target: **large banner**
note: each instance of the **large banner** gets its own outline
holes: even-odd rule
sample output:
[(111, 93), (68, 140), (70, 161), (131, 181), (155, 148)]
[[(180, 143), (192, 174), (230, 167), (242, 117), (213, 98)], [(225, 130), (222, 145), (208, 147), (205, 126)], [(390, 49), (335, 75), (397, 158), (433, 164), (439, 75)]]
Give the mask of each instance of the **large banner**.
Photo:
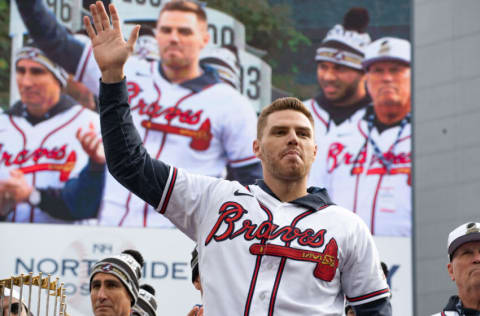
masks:
[(89, 279), (89, 271), (97, 261), (109, 256), (115, 255), (126, 249), (137, 249), (144, 257), (145, 261), (141, 284), (147, 283), (155, 287), (159, 313), (173, 315), (186, 315), (194, 304), (201, 303), (200, 294), (192, 285), (190, 264), (191, 254), (195, 244), (176, 229), (145, 229), (139, 228), (119, 229), (57, 225), (2, 224), (1, 239), (10, 241), (2, 244), (2, 250), (5, 254), (0, 263), (1, 279), (16, 275), (41, 272), (45, 277), (49, 274), (60, 279), (65, 285), (69, 313), (73, 316), (85, 316), (93, 314), (90, 302)]
[[(149, 82), (143, 70), (138, 68), (128, 86), (134, 121), (150, 154), (196, 173), (232, 179), (231, 168), (246, 166), (255, 159), (251, 154), (251, 143), (255, 134), (255, 121), (247, 112), (259, 112), (276, 97), (295, 96), (304, 101), (313, 115), (318, 152), (309, 177), (309, 185), (326, 188), (334, 202), (358, 214), (370, 229), (379, 250), (380, 259), (388, 265), (387, 279), (392, 291), (393, 315), (408, 315), (412, 313), (411, 247), (412, 217), (410, 63), (411, 59), (410, 30), (410, 1), (369, 0), (359, 9), (355, 1), (316, 1), (314, 7), (307, 2), (295, 1), (288, 5), (279, 0), (269, 0), (267, 6), (252, 4), (241, 7), (206, 0), (210, 42), (201, 54), (202, 64), (215, 69), (220, 78), (239, 92), (239, 106), (226, 102), (213, 111), (207, 109), (208, 102), (187, 97), (164, 104), (163, 93), (155, 81)], [(1, 245), (0, 278), (27, 272), (41, 272), (58, 276), (67, 284), (67, 296), (74, 315), (91, 315), (88, 286), (88, 272), (94, 261), (127, 248), (139, 249), (146, 259), (145, 281), (155, 286), (161, 314), (185, 315), (201, 298), (190, 282), (190, 255), (194, 244), (148, 204), (122, 187), (106, 171), (104, 183), (97, 173), (90, 174), (89, 183), (84, 183), (89, 158), (75, 136), (79, 128), (98, 136), (100, 127), (97, 114), (92, 111), (98, 102), (98, 72), (87, 38), (82, 30), (82, 16), (88, 13), (86, 0), (36, 0), (44, 3), (53, 14), (58, 24), (66, 27), (81, 44), (81, 50), (64, 56), (53, 48), (47, 54), (62, 59), (69, 73), (63, 90), (80, 105), (68, 111), (52, 114), (58, 120), (50, 125), (18, 123), (15, 117), (26, 118), (20, 91), (26, 84), (19, 80), (20, 71), (15, 67), (16, 57), (29, 42), (28, 31), (17, 9), (17, 1), (10, 1), (10, 33), (12, 48), (10, 94), (10, 112), (0, 115), (0, 219), (0, 238), (13, 241)], [(128, 35), (134, 24), (142, 24), (142, 32), (135, 53), (136, 57), (152, 65), (158, 62), (159, 54), (155, 36), (155, 23), (164, 0), (106, 0), (115, 4), (122, 19), (122, 31)], [(21, 202), (15, 203), (1, 182), (14, 178), (33, 191)], [(249, 10), (260, 14), (266, 10), (267, 14), (260, 23)], [(370, 58), (371, 64), (362, 64), (363, 57)], [(74, 215), (63, 211), (70, 208), (76, 210)], [(61, 82), (63, 74), (59, 72), (54, 74)], [(74, 197), (72, 192), (82, 192)]]

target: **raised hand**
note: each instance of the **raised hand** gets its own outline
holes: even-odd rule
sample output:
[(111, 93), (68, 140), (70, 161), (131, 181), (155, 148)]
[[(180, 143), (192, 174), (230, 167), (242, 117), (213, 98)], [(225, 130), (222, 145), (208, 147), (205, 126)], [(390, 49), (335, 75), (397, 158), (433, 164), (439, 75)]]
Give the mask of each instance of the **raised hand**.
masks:
[(108, 5), (111, 16), (112, 25), (102, 2), (98, 1), (94, 4), (90, 5), (90, 10), (93, 19), (94, 27), (92, 25), (88, 17), (84, 17), (84, 23), (88, 34), (91, 40), (94, 54), (97, 63), (102, 73), (102, 81), (106, 83), (112, 83), (121, 81), (124, 76), (123, 71), (123, 67), (128, 58), (132, 53), (137, 39), (140, 26), (136, 25), (132, 31), (127, 42), (124, 39), (120, 27), (120, 19), (117, 10), (113, 4)]

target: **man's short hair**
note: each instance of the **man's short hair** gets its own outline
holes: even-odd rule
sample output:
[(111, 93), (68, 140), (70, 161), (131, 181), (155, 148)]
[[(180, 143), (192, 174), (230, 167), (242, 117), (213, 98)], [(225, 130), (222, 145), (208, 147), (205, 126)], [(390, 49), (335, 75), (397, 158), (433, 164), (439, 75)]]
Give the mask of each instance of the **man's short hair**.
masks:
[(159, 18), (165, 11), (178, 11), (194, 13), (199, 21), (206, 22), (207, 20), (207, 16), (205, 11), (200, 4), (192, 1), (184, 0), (175, 0), (168, 2), (164, 5), (159, 14)]
[(313, 129), (314, 125), (314, 121), (312, 115), (306, 106), (298, 99), (294, 97), (284, 97), (276, 100), (262, 110), (258, 118), (257, 127), (257, 139), (261, 139), (264, 128), (265, 128), (268, 116), (273, 113), (284, 110), (291, 110), (299, 112), (305, 115), (311, 123)]

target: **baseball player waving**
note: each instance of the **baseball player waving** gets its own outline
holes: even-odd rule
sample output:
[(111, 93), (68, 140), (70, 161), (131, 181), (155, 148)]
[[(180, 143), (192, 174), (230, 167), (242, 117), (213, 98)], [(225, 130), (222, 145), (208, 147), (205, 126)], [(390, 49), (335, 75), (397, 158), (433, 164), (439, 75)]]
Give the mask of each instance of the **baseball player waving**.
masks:
[(307, 176), (317, 152), (313, 130), (313, 118), (304, 105), (295, 98), (279, 99), (263, 110), (258, 120), (257, 137), (253, 144), (253, 150), (262, 163), (264, 180), (245, 187), (236, 182), (188, 173), (150, 157), (144, 148), (131, 118), (123, 66), (131, 53), (138, 34), (138, 26), (134, 28), (127, 42), (123, 40), (118, 15), (114, 5), (109, 6), (112, 18), (112, 27), (102, 2), (90, 6), (95, 28), (86, 17), (84, 21), (91, 40), (94, 54), (102, 74), (100, 91), (101, 123), (108, 166), (116, 179), (167, 217), (182, 231), (199, 244), (199, 271), (204, 294), (205, 315), (339, 315), (343, 313), (345, 295), (358, 315), (390, 315), (389, 290), (382, 272), (376, 248), (366, 226), (358, 216), (347, 210), (332, 204), (324, 190), (317, 188), (307, 188)]

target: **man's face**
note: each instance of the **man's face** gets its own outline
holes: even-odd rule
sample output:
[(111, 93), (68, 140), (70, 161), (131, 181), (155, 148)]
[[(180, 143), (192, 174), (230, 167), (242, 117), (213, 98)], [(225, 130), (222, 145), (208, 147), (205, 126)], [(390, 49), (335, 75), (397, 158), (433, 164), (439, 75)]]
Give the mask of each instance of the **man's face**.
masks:
[(206, 23), (198, 20), (196, 15), (192, 12), (174, 11), (165, 11), (160, 16), (157, 22), (157, 34), (156, 36), (159, 47), (159, 51), (162, 62), (165, 66), (174, 69), (181, 69), (190, 67), (193, 64), (197, 64), (200, 52), (208, 42), (209, 38)]
[[(12, 305), (9, 306), (9, 302), (10, 298), (9, 296), (5, 296), (3, 299), (3, 306), (2, 315), (5, 316), (9, 315), (9, 309), (10, 311), (10, 315), (14, 316), (26, 316), (28, 315), (26, 309), (23, 304), (19, 302), (20, 301), (16, 298), (12, 297)], [(8, 295), (8, 289), (7, 291), (6, 289), (7, 293)]]
[(471, 298), (475, 297), (477, 301), (480, 301), (480, 241), (466, 243), (461, 246), (455, 251), (451, 262), (447, 266), (449, 274), (452, 280), (456, 282), (460, 297), (465, 300), (461, 297), (466, 295)]
[(362, 72), (348, 67), (330, 62), (322, 61), (317, 64), (317, 78), (320, 86), (326, 99), (338, 106), (347, 105), (347, 106), (354, 102), (359, 89), (362, 88), (364, 75)]
[(61, 90), (60, 84), (51, 72), (44, 66), (34, 61), (26, 59), (21, 59), (16, 66), (16, 79), (21, 100), (24, 103), (31, 114), (36, 114), (43, 115), (58, 102), (60, 96)]
[(131, 298), (127, 290), (121, 281), (116, 276), (105, 273), (96, 273), (92, 281), (90, 294), (91, 298), (91, 303), (95, 316), (129, 316), (131, 309)]
[(402, 63), (394, 61), (379, 61), (372, 64), (369, 68), (367, 74), (367, 84), (368, 90), (373, 100), (375, 112), (382, 123), (386, 124), (390, 124), (400, 120), (410, 112), (411, 108), (411, 102), (410, 67)]
[(312, 125), (308, 119), (303, 113), (292, 110), (282, 110), (270, 114), (267, 118), (263, 133), (260, 138), (254, 141), (254, 151), (257, 156), (262, 162), (265, 178), (270, 177), (281, 180), (299, 180), (307, 176), (316, 155), (317, 149), (314, 139)]

